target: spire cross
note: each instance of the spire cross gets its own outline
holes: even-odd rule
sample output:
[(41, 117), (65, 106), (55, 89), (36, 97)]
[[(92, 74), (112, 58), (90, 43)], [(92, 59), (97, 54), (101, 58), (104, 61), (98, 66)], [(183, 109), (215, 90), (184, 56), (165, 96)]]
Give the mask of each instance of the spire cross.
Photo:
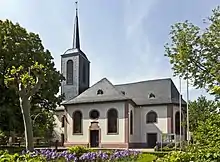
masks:
[(75, 1), (76, 7), (76, 14), (74, 28), (73, 43), (73, 48), (76, 49), (80, 49), (80, 44), (79, 31), (78, 16), (78, 8), (77, 3), (78, 5), (78, 0)]
[(78, 9), (78, 1), (75, 1), (76, 9), (76, 13)]

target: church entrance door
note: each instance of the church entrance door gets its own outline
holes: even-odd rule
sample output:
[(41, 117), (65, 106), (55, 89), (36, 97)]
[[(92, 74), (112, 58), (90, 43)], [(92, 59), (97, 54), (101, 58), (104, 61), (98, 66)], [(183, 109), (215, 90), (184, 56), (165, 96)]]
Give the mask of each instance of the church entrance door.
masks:
[(154, 148), (156, 146), (157, 138), (157, 133), (147, 133), (147, 144), (149, 148)]
[(90, 130), (90, 147), (99, 147), (99, 130)]

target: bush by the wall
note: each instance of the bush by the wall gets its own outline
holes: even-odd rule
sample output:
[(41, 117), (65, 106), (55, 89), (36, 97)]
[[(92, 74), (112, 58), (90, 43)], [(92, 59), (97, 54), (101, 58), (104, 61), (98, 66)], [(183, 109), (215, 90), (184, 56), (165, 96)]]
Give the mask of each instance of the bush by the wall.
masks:
[(156, 160), (157, 158), (157, 156), (150, 154), (148, 154), (142, 153), (137, 160), (139, 162), (152, 162)]
[(192, 156), (188, 153), (180, 151), (173, 151), (169, 153), (163, 157), (158, 159), (157, 162), (190, 162), (193, 158), (193, 156)]
[(68, 152), (73, 153), (78, 157), (79, 157), (83, 154), (85, 153), (92, 152), (92, 150), (88, 148), (81, 146), (72, 146), (74, 147), (70, 147), (68, 148)]
[(161, 151), (163, 152), (157, 151), (153, 152), (149, 152), (148, 154), (150, 154), (160, 158), (161, 157), (163, 157), (169, 153), (170, 152), (165, 152)]

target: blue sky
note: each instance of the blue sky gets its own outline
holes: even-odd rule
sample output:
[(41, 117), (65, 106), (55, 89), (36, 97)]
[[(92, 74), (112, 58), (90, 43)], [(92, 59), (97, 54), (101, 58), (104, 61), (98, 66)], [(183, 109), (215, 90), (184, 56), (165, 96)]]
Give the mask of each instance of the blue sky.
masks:
[[(81, 48), (87, 55), (91, 62), (91, 85), (106, 76), (113, 84), (124, 83), (152, 79), (156, 79), (172, 77), (178, 89), (179, 83), (178, 78), (173, 78), (172, 74), (171, 66), (168, 59), (164, 55), (164, 45), (168, 40), (168, 36), (171, 25), (177, 22), (181, 22), (187, 19), (196, 24), (202, 27), (202, 19), (210, 15), (212, 9), (219, 5), (219, 0), (142, 0), (79, 0), (79, 18), (80, 26)], [(34, 32), (39, 34), (45, 47), (50, 50), (54, 58), (56, 67), (60, 70), (60, 56), (64, 51), (72, 46), (73, 23), (75, 14), (75, 9), (74, 0), (39, 0), (35, 1), (31, 0), (0, 0), (0, 19), (9, 19), (14, 22), (18, 22), (29, 31)], [(195, 99), (202, 94), (206, 95), (205, 90), (196, 90), (190, 86), (190, 99)], [(182, 91), (184, 97), (186, 88), (184, 81)]]

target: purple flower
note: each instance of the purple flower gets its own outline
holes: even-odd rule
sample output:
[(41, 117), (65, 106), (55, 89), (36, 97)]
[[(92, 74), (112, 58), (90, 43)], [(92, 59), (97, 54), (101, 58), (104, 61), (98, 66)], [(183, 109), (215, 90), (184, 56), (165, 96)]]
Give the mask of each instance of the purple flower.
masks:
[[(100, 151), (98, 152), (89, 152), (85, 153), (81, 156), (80, 156), (79, 160), (91, 161), (95, 161), (99, 160), (103, 161), (108, 160), (112, 161), (121, 160), (129, 161), (132, 159), (136, 158), (141, 152), (136, 150), (116, 150), (110, 155), (109, 155), (105, 152)], [(64, 158), (67, 162), (72, 161), (77, 162), (78, 160), (78, 159), (75, 153), (69, 153), (68, 151), (64, 151), (60, 153), (53, 149), (42, 149), (40, 150), (34, 150), (33, 152), (29, 152), (24, 150), (23, 149), (22, 154), (28, 154), (32, 157), (40, 156), (44, 157), (47, 161), (51, 161), (57, 160), (61, 158)]]

